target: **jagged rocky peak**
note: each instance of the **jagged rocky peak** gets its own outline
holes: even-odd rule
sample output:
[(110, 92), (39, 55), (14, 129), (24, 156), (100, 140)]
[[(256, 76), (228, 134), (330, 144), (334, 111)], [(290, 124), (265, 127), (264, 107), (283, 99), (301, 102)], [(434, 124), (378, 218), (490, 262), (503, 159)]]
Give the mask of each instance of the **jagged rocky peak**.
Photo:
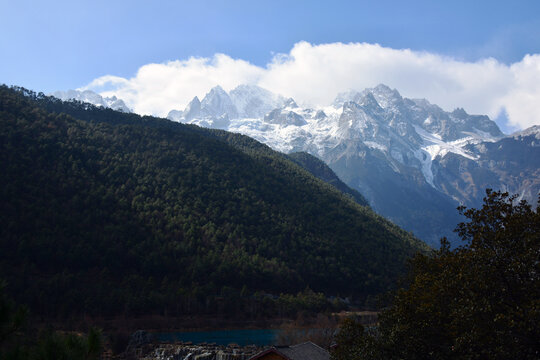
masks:
[(296, 102), (292, 98), (288, 98), (285, 102), (284, 107), (286, 108), (290, 108), (294, 109), (299, 107), (298, 106)]
[(380, 114), (383, 110), (382, 108), (377, 101), (372, 93), (369, 92), (364, 94), (360, 94), (356, 97), (355, 98), (355, 102), (357, 103), (368, 110), (374, 113)]
[(451, 114), (454, 119), (463, 121), (466, 120), (469, 115), (463, 108), (457, 108), (453, 110)]
[(405, 97), (404, 101), (411, 107), (415, 110), (418, 111), (423, 111), (428, 112), (431, 114), (436, 114), (440, 115), (443, 114), (447, 115), (447, 113), (441, 108), (437, 105), (435, 104), (431, 104), (428, 100), (424, 99), (406, 99)]
[(55, 91), (52, 95), (60, 99), (65, 101), (70, 100), (76, 100), (90, 103), (97, 106), (105, 106), (104, 100), (102, 96), (90, 90), (78, 91), (80, 90), (69, 90), (67, 91)]
[(397, 90), (390, 88), (382, 83), (373, 88), (368, 88), (360, 92), (355, 90), (351, 90), (344, 92), (338, 94), (333, 102), (333, 107), (341, 107), (345, 103), (351, 101), (366, 106), (380, 107), (384, 109), (403, 102), (403, 99)]
[(540, 125), (535, 125), (533, 126), (528, 128), (524, 130), (513, 133), (511, 136), (516, 139), (530, 136), (534, 136), (535, 138), (540, 140)]
[(449, 121), (450, 117), (448, 113), (435, 104), (431, 104), (428, 100), (424, 99), (410, 99), (404, 98), (404, 102), (411, 110), (411, 119), (413, 123), (422, 127), (430, 132), (437, 132), (437, 127), (440, 121)]
[(373, 88), (364, 90), (364, 94), (368, 92), (372, 94), (380, 106), (385, 109), (397, 104), (401, 104), (403, 100), (400, 94), (396, 89), (392, 89), (384, 84), (380, 84)]
[(450, 118), (453, 123), (448, 125), (448, 128), (453, 132), (448, 134), (444, 133), (441, 134), (445, 139), (452, 140), (462, 137), (467, 133), (471, 134), (475, 134), (483, 138), (490, 137), (494, 139), (501, 138), (503, 134), (495, 122), (485, 115), (470, 115), (462, 108), (457, 108), (449, 114)]
[(290, 126), (288, 125), (298, 126), (302, 126), (307, 124), (306, 120), (300, 115), (292, 111), (287, 110), (283, 109), (275, 109), (264, 116), (264, 121), (268, 123), (277, 124), (284, 126)]
[(201, 103), (198, 97), (196, 96), (195, 96), (186, 107), (183, 113), (183, 116), (186, 121), (188, 121), (194, 118), (199, 116), (201, 111)]
[(105, 97), (104, 100), (106, 104), (106, 107), (108, 107), (114, 110), (129, 113), (127, 112), (132, 112), (131, 111), (124, 102), (123, 100), (119, 99), (115, 96), (111, 96), (113, 97)]
[(359, 137), (363, 139), (371, 139), (374, 135), (375, 130), (374, 129), (379, 127), (376, 120), (371, 115), (366, 112), (364, 108), (355, 102), (351, 101), (343, 103), (343, 110), (339, 119), (340, 136), (348, 138), (361, 136)]
[(117, 111), (126, 112), (131, 112), (131, 111), (124, 102), (123, 100), (119, 99), (115, 96), (105, 98), (98, 94), (90, 90), (78, 91), (80, 90), (70, 90), (66, 91), (57, 91), (51, 94), (51, 95), (60, 99), (64, 101), (75, 100), (92, 104), (92, 105), (99, 106), (112, 109)]
[(317, 120), (321, 120), (327, 118), (327, 117), (326, 113), (322, 110), (318, 110), (314, 116), (313, 118)]
[(483, 137), (487, 137), (484, 135), (487, 134), (496, 139), (503, 137), (504, 135), (496, 123), (490, 119), (487, 115), (470, 115), (470, 116), (467, 122), (467, 127), (462, 131), (469, 131), (477, 133)]
[(225, 114), (227, 114), (228, 118), (231, 119), (238, 117), (238, 112), (236, 108), (228, 94), (220, 87), (222, 86), (217, 85), (208, 92), (205, 96), (201, 102), (201, 112), (203, 116), (208, 117), (221, 117)]
[(273, 93), (265, 89), (255, 85), (240, 85), (232, 90), (229, 95), (237, 110), (240, 118), (261, 118), (273, 109), (283, 107), (285, 100), (282, 96)]
[(346, 101), (342, 106), (343, 108), (342, 115), (345, 113), (350, 113), (355, 112), (360, 109), (360, 107), (356, 102), (352, 101)]
[(397, 89), (393, 89), (386, 85), (381, 83), (373, 88), (367, 90), (371, 91), (375, 96), (387, 97), (385, 98), (395, 98), (402, 99), (401, 95)]

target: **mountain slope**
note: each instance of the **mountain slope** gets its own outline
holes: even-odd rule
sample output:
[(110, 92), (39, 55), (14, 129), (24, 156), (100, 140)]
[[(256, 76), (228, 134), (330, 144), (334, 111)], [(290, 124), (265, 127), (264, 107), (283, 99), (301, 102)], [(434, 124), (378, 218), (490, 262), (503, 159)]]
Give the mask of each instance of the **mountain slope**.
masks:
[(224, 298), (234, 304), (232, 293), (254, 294), (258, 291), (294, 293), (307, 287), (330, 294), (348, 294), (362, 300), (387, 289), (401, 272), (408, 257), (425, 246), (410, 235), (307, 172), (281, 154), (242, 135), (179, 124), (166, 120), (123, 113), (76, 102), (66, 103), (21, 89), (17, 91), (3, 86), (0, 90), (1, 197), (0, 208), (0, 269), (12, 293), (38, 313), (47, 316), (59, 316), (74, 313), (104, 314), (169, 312), (220, 311), (216, 301)]
[(359, 192), (352, 189), (342, 182), (339, 178), (324, 162), (306, 152), (290, 153), (288, 157), (308, 171), (314, 176), (330, 184), (345, 194), (347, 194), (358, 203), (365, 206), (369, 206), (367, 201)]
[[(228, 130), (245, 134), (286, 153), (306, 152), (324, 161), (346, 184), (366, 197), (373, 209), (436, 247), (441, 236), (447, 236), (452, 240), (458, 240), (453, 233), (454, 226), (462, 220), (455, 210), (458, 205), (480, 206), (485, 187), (519, 193), (531, 203), (536, 203), (536, 195), (540, 190), (534, 159), (540, 157), (540, 148), (529, 141), (522, 141), (514, 137), (505, 137), (494, 122), (484, 115), (470, 115), (460, 108), (447, 112), (423, 99), (404, 99), (397, 90), (379, 84), (374, 88), (338, 94), (332, 105), (309, 108), (299, 107), (291, 98), (257, 119), (230, 115)], [(203, 124), (198, 120), (179, 117), (176, 121)], [(259, 102), (272, 103), (268, 94), (266, 99)], [(519, 158), (523, 152), (529, 155), (525, 158)]]
[(526, 130), (511, 135), (494, 142), (486, 142), (468, 145), (465, 149), (476, 156), (474, 160), (451, 154), (438, 160), (433, 164), (437, 172), (438, 187), (446, 189), (451, 196), (465, 198), (468, 204), (477, 204), (481, 203), (483, 189), (487, 188), (498, 189), (520, 194), (520, 199), (525, 199), (532, 204), (537, 204), (538, 195), (540, 188), (540, 126), (534, 126)]

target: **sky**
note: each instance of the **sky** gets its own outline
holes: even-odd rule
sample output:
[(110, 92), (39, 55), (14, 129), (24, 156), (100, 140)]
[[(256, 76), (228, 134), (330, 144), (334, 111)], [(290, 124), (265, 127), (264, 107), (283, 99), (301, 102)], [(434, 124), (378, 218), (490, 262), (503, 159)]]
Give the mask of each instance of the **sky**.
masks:
[(100, 1), (54, 1), (0, 0), (0, 82), (49, 93), (57, 90), (88, 89), (123, 98), (136, 112), (164, 116), (172, 109), (182, 109), (194, 95), (201, 97), (212, 87), (218, 84), (229, 90), (242, 83), (256, 84), (305, 104), (329, 104), (338, 92), (354, 89), (358, 90), (384, 83), (398, 90), (403, 96), (425, 98), (449, 111), (461, 106), (471, 113), (488, 114), (507, 132), (540, 123), (540, 1), (469, 1), (390, 1), (386, 0), (372, 1), (233, 1)]

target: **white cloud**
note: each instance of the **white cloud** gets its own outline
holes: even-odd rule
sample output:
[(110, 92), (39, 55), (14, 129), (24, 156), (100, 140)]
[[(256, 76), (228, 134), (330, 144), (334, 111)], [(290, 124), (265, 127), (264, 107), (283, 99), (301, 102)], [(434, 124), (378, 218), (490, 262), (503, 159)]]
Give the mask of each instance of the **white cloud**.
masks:
[(217, 85), (221, 85), (224, 89), (229, 90), (243, 83), (256, 83), (264, 70), (245, 61), (233, 59), (226, 55), (217, 54), (212, 58), (190, 58), (186, 60), (171, 61), (163, 64), (148, 64), (141, 67), (133, 78), (125, 79), (108, 75), (96, 79), (82, 89), (90, 89), (98, 92), (104, 96), (115, 95), (124, 100), (136, 113), (164, 116), (172, 109), (182, 109), (195, 96), (203, 97), (208, 90)]
[(472, 114), (487, 114), (494, 119), (505, 109), (511, 125), (524, 128), (540, 123), (540, 55), (527, 55), (519, 62), (507, 66), (491, 58), (473, 62), (467, 62), (431, 53), (399, 49), (386, 48), (376, 44), (358, 43), (337, 43), (314, 45), (299, 41), (288, 54), (279, 54), (265, 67), (258, 67), (246, 61), (232, 58), (223, 54), (217, 54), (211, 58), (195, 58), (142, 66), (133, 78), (125, 79), (108, 75), (97, 79), (85, 87), (109, 96), (113, 94), (123, 99), (138, 113), (164, 116), (172, 109), (183, 109), (195, 94), (201, 98), (211, 87), (220, 84), (226, 91), (242, 83), (256, 84), (277, 93), (295, 98), (297, 102), (311, 105), (331, 103), (337, 93), (351, 89), (361, 90), (382, 83), (397, 89), (404, 96), (414, 98), (425, 98), (447, 110), (462, 107)]

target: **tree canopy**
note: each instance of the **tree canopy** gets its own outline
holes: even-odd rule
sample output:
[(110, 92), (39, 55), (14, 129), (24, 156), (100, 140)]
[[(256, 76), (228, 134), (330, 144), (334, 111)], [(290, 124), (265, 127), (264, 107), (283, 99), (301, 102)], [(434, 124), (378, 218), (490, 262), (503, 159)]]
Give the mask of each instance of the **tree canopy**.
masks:
[(38, 336), (26, 327), (28, 313), (25, 306), (16, 305), (4, 292), (5, 283), (0, 282), (0, 360), (73, 360), (77, 359), (86, 360), (99, 359), (102, 351), (102, 335), (100, 330), (93, 328), (85, 335), (73, 333), (61, 333), (50, 330), (43, 330)]
[[(469, 220), (459, 224), (456, 231), (465, 243), (452, 251), (444, 238), (440, 250), (429, 255), (419, 254), (412, 261), (407, 281), (408, 286), (397, 291), (391, 307), (381, 313), (377, 330), (357, 332), (356, 342), (342, 342), (347, 351), (335, 352), (334, 359), (353, 359), (346, 354), (355, 354), (354, 359), (536, 359), (540, 356), (540, 257), (540, 211), (506, 193), (487, 190), (482, 209), (458, 209)], [(349, 323), (341, 336), (346, 339), (350, 338), (351, 328)]]

